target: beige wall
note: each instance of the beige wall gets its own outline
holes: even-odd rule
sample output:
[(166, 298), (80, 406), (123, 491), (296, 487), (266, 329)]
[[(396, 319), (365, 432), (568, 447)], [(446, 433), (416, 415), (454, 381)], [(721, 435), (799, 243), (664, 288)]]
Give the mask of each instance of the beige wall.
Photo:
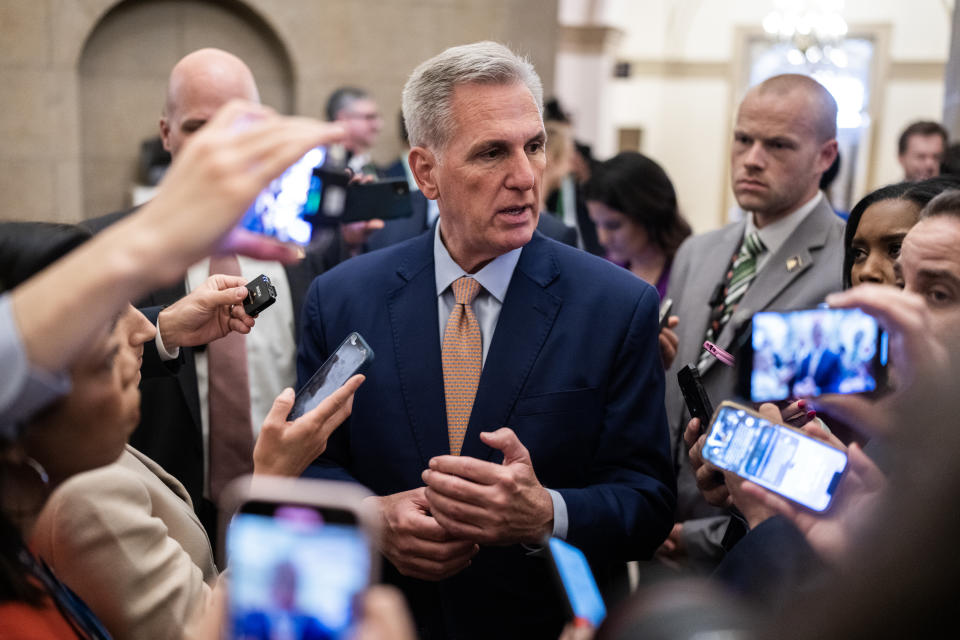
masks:
[[(594, 145), (600, 158), (616, 153), (617, 127), (638, 127), (644, 130), (642, 151), (662, 163), (677, 187), (681, 206), (698, 232), (720, 225), (732, 200), (727, 180), (727, 156), (737, 80), (739, 36), (747, 29), (756, 29), (775, 3), (769, 0), (560, 0), (559, 19), (562, 26), (556, 82), (559, 97), (575, 112), (577, 135)], [(843, 14), (853, 31), (860, 28), (881, 34), (875, 116), (870, 137), (872, 144), (861, 182), (860, 192), (901, 178), (896, 156), (896, 140), (903, 127), (915, 118), (941, 118), (943, 102), (943, 71), (949, 48), (951, 15), (941, 0), (847, 0)], [(614, 35), (604, 55), (581, 45), (583, 25), (602, 26)], [(595, 64), (603, 55), (610, 60), (630, 60), (635, 74), (620, 81), (611, 77), (611, 66)], [(584, 82), (594, 88), (590, 93), (576, 90)], [(584, 77), (585, 68), (602, 75)]]
[(384, 131), (374, 157), (385, 163), (399, 151), (396, 120), (401, 86), (414, 65), (447, 47), (487, 38), (499, 40), (530, 56), (551, 91), (554, 74), (557, 0), (259, 0), (207, 2), (184, 0), (35, 0), (0, 3), (0, 133), (0, 198), (4, 204), (0, 218), (75, 221), (126, 206), (140, 141), (155, 133), (166, 73), (180, 56), (202, 46), (220, 46), (247, 58), (259, 80), (264, 101), (293, 112), (321, 116), (326, 97), (337, 85), (348, 83), (368, 88), (380, 104), (385, 120)]

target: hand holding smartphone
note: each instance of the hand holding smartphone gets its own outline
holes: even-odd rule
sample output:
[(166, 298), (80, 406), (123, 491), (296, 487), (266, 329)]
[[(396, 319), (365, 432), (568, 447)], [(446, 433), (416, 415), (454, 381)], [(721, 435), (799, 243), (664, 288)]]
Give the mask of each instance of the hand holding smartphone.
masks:
[(413, 212), (407, 179), (376, 181), (368, 183), (349, 184), (350, 177), (343, 167), (344, 149), (335, 145), (328, 148), (318, 147), (310, 150), (261, 192), (245, 214), (240, 224), (243, 229), (275, 238), (281, 242), (304, 246), (312, 244), (315, 238), (324, 236), (317, 233), (318, 228), (375, 218), (388, 219), (411, 216)]
[(859, 309), (816, 308), (784, 312), (760, 312), (751, 317), (751, 338), (745, 342), (741, 353), (738, 357), (738, 394), (755, 402), (777, 401), (792, 397), (810, 397), (828, 393), (853, 393), (883, 390), (886, 386), (887, 336), (875, 319)]
[(552, 537), (545, 542), (544, 547), (548, 552), (555, 575), (564, 594), (568, 610), (575, 622), (584, 621), (596, 628), (606, 616), (606, 608), (588, 561), (582, 551), (558, 538)]
[(225, 494), (230, 508), (226, 510), (221, 529), (226, 531), (224, 547), (229, 561), (229, 638), (350, 638), (357, 624), (358, 596), (378, 578), (379, 559), (375, 549), (377, 518), (364, 506), (363, 499), (372, 495), (359, 485), (317, 480), (258, 476), (242, 478), (229, 486)]
[(847, 453), (813, 438), (794, 428), (771, 422), (753, 410), (726, 400), (717, 409), (701, 453), (704, 458), (719, 468), (727, 470), (815, 511), (824, 511), (829, 507), (837, 487), (847, 466)]
[(287, 420), (295, 420), (315, 407), (353, 376), (366, 370), (374, 359), (374, 352), (359, 333), (352, 332), (338, 348), (321, 366), (296, 394), (296, 399)]

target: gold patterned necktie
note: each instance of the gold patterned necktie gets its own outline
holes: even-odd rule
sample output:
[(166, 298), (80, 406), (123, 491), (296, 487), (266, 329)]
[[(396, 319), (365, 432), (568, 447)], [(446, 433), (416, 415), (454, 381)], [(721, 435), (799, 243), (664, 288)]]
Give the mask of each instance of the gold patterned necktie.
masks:
[(467, 428), (482, 369), (482, 338), (479, 325), (471, 305), (482, 287), (477, 281), (467, 276), (462, 276), (451, 285), (455, 301), (446, 325), (442, 348), (442, 362), (448, 433), (451, 454), (459, 455)]

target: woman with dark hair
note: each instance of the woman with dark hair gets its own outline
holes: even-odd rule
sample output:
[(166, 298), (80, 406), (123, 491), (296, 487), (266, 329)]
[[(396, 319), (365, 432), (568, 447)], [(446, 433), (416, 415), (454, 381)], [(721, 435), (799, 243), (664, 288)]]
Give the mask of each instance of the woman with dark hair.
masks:
[(635, 152), (624, 152), (597, 165), (584, 190), (590, 217), (596, 225), (600, 243), (605, 249), (609, 259), (622, 265), (656, 288), (662, 299), (666, 292), (672, 261), (679, 246), (691, 233), (691, 227), (679, 213), (676, 194), (672, 183), (663, 168), (650, 158)]
[(857, 203), (851, 212), (845, 230), (844, 245), (843, 285), (845, 289), (867, 282), (902, 286), (902, 282), (895, 272), (894, 268), (903, 239), (909, 230), (917, 221), (921, 209), (937, 195), (948, 188), (960, 188), (960, 178), (941, 176), (915, 183), (904, 182), (886, 186), (871, 192)]
[[(24, 541), (47, 497), (50, 482), (46, 471), (31, 455), (29, 440), (36, 436), (37, 424), (54, 415), (65, 400), (61, 400), (42, 412), (13, 439), (0, 439), (0, 617), (3, 629), (14, 637), (45, 638), (110, 638), (109, 634), (86, 606), (31, 553)], [(0, 225), (0, 292), (11, 290), (85, 241), (90, 234), (70, 225), (20, 223)], [(108, 336), (104, 335), (87, 346), (71, 373), (84, 371), (90, 363), (107, 352)], [(82, 452), (73, 457), (80, 467), (89, 468), (105, 463), (87, 459)]]

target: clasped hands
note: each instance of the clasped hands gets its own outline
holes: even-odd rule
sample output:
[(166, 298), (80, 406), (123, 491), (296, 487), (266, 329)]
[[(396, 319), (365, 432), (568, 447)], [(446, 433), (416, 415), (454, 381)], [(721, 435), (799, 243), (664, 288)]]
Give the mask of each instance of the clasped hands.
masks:
[(426, 580), (439, 580), (454, 575), (467, 567), (481, 545), (504, 545), (518, 543), (538, 543), (553, 530), (553, 504), (549, 493), (539, 482), (534, 472), (529, 453), (510, 428), (503, 428), (479, 435), (483, 443), (504, 453), (503, 464), (498, 464), (470, 457), (446, 455), (433, 458), (422, 474), (425, 487), (382, 497), (369, 498), (377, 503), (383, 524), (381, 550), (403, 575)]

